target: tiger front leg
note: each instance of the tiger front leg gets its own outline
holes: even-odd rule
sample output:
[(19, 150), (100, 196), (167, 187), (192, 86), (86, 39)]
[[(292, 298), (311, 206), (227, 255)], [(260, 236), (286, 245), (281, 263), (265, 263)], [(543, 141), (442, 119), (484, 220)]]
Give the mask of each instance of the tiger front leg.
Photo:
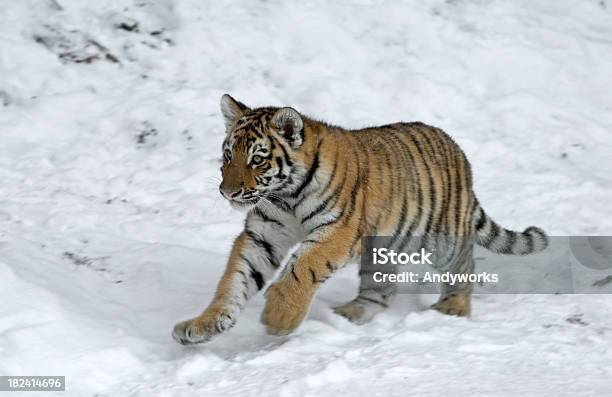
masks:
[(272, 252), (272, 245), (266, 242), (261, 234), (247, 229), (235, 240), (224, 275), (218, 285), (214, 298), (205, 311), (198, 316), (175, 325), (172, 335), (175, 340), (184, 345), (206, 342), (234, 325), (240, 312), (249, 299), (259, 291), (272, 276), (278, 266), (278, 257), (284, 253)]
[(290, 333), (298, 327), (306, 316), (313, 298), (320, 285), (329, 278), (336, 269), (344, 266), (350, 258), (352, 249), (360, 249), (356, 245), (360, 245), (360, 241), (353, 238), (347, 238), (346, 231), (328, 234), (322, 242), (309, 237), (292, 257), (279, 280), (269, 287), (266, 293), (266, 303), (261, 322), (266, 326), (268, 333), (276, 335), (285, 335)]
[(298, 281), (285, 279), (276, 283), (269, 288), (266, 293), (266, 305), (262, 317), (262, 321), (266, 327), (268, 333), (274, 335), (287, 335), (299, 326), (307, 314), (314, 292), (311, 288), (303, 288)]

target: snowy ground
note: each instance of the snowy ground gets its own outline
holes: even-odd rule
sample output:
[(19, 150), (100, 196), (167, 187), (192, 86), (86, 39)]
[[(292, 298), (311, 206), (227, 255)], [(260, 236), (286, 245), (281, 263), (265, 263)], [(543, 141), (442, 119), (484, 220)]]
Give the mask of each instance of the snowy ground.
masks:
[(192, 349), (177, 345), (170, 336), (173, 323), (201, 312), (210, 299), (244, 215), (230, 209), (216, 190), (223, 125), (217, 106), (221, 93), (228, 92), (250, 105), (292, 105), (304, 113), (349, 127), (418, 120), (444, 128), (460, 143), (473, 163), (477, 195), (487, 212), (505, 226), (521, 229), (534, 223), (554, 235), (612, 235), (612, 88), (612, 4), (608, 0), (472, 1), (279, 1), (123, 0), (0, 0), (0, 375), (66, 374), (68, 396), (278, 395), (485, 396), (609, 395), (612, 391), (612, 299), (610, 295), (476, 295), (471, 319), (450, 318), (424, 309), (434, 296), (401, 295), (390, 311), (361, 328), (333, 315), (329, 306), (352, 299), (357, 283), (355, 266), (343, 270), (321, 290), (306, 321), (296, 334), (283, 338), (267, 336), (258, 320), (264, 301), (253, 300), (235, 328), (210, 343)]

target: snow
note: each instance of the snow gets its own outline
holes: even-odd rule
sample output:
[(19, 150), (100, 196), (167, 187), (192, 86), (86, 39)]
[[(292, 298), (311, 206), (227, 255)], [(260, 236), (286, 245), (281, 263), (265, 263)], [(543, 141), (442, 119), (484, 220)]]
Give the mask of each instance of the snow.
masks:
[(169, 335), (175, 322), (201, 312), (210, 299), (244, 215), (231, 209), (217, 192), (223, 124), (217, 104), (224, 91), (251, 105), (290, 105), (307, 114), (350, 128), (414, 119), (444, 128), (464, 148), (473, 166), (476, 193), (487, 212), (506, 227), (521, 229), (532, 224), (545, 228), (551, 235), (611, 235), (612, 159), (612, 17), (608, 0), (506, 2), (483, 0), (414, 1), (243, 1), (97, 0), (1, 0), (0, 13), (0, 375), (66, 375), (68, 395), (128, 396), (247, 395), (313, 396), (350, 395), (486, 396), (607, 395), (612, 389), (612, 300), (605, 294), (563, 295), (476, 295), (471, 319), (452, 318), (424, 310), (436, 297), (405, 294), (370, 324), (358, 327), (331, 313), (330, 306), (352, 299), (358, 283), (355, 266), (341, 270), (317, 295), (307, 319), (295, 334), (285, 337), (268, 337), (258, 319), (264, 303), (260, 296), (251, 302), (234, 329), (207, 344), (188, 348), (176, 344)]

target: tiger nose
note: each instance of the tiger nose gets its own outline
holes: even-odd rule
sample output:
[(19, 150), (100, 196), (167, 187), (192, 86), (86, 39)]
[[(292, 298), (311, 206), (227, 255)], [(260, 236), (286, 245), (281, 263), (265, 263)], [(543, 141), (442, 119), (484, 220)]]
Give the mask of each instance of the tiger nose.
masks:
[(234, 190), (221, 187), (219, 189), (221, 194), (227, 199), (232, 199), (237, 197), (240, 193), (242, 189)]

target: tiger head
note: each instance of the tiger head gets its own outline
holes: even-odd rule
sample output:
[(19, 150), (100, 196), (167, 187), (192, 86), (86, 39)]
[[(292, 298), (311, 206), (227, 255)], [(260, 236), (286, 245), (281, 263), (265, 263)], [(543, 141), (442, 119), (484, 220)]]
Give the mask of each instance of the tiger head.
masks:
[(252, 109), (226, 94), (221, 97), (221, 111), (225, 121), (226, 133), (223, 145), (222, 181), (219, 188), (222, 195), (234, 208), (249, 209), (263, 198), (277, 197), (294, 191), (304, 178), (303, 156), (299, 152), (304, 140), (304, 121), (297, 111), (289, 107), (279, 108), (268, 107)]

